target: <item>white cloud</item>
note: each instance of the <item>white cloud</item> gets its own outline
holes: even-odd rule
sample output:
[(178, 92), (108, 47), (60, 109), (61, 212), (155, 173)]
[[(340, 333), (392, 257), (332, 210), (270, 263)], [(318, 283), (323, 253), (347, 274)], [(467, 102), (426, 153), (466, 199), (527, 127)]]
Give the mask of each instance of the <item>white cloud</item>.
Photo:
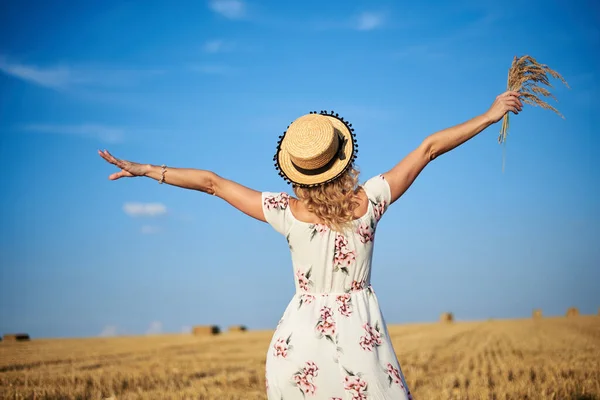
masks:
[(356, 29), (365, 31), (372, 30), (378, 28), (382, 26), (384, 22), (384, 16), (381, 14), (370, 12), (364, 12), (358, 16), (358, 20), (357, 22)]
[(29, 124), (21, 127), (21, 130), (25, 131), (41, 133), (57, 134), (77, 136), (97, 139), (103, 142), (110, 143), (117, 143), (122, 141), (124, 132), (121, 128), (107, 126), (94, 124), (65, 125), (45, 124)]
[(44, 87), (55, 89), (64, 89), (76, 87), (113, 87), (130, 86), (140, 81), (140, 79), (165, 73), (165, 70), (155, 69), (148, 69), (126, 68), (111, 66), (72, 66), (68, 65), (52, 66), (43, 66), (29, 65), (14, 61), (9, 61), (7, 58), (0, 55), (0, 71), (7, 75)]
[(217, 53), (223, 51), (225, 48), (225, 44), (223, 40), (210, 40), (212, 41), (208, 41), (204, 44), (203, 48), (206, 53)]
[(56, 88), (64, 86), (72, 80), (72, 75), (70, 71), (67, 67), (56, 67), (44, 69), (34, 66), (30, 66), (17, 63), (9, 63), (4, 58), (0, 58), (0, 70), (6, 74), (46, 87)]
[(99, 336), (104, 337), (112, 337), (117, 335), (117, 327), (113, 325), (108, 325), (103, 328), (104, 329), (100, 332)]
[(160, 232), (160, 228), (156, 226), (149, 225), (145, 225), (141, 227), (141, 233), (144, 234), (155, 234)]
[(253, 49), (249, 46), (240, 46), (233, 42), (221, 39), (215, 39), (206, 41), (203, 45), (202, 50), (206, 53), (212, 54), (219, 53), (230, 52), (234, 50), (238, 51), (247, 52), (251, 52)]
[(129, 215), (134, 217), (139, 216), (155, 216), (165, 214), (167, 210), (165, 205), (161, 203), (125, 203), (123, 207), (124, 212)]
[(333, 18), (324, 18), (320, 17), (317, 19), (312, 21), (311, 27), (317, 30), (351, 30), (368, 31), (377, 29), (382, 27), (385, 23), (386, 18), (383, 12), (366, 11), (357, 15), (349, 16), (340, 16)]
[(233, 68), (226, 65), (216, 64), (203, 64), (199, 65), (191, 66), (190, 71), (208, 75), (229, 75), (235, 72)]
[(158, 334), (160, 334), (162, 331), (163, 326), (162, 322), (158, 321), (153, 321), (146, 332), (147, 335)]
[(246, 13), (246, 6), (244, 2), (240, 0), (209, 0), (209, 7), (212, 11), (222, 15), (229, 19), (241, 19), (245, 17)]

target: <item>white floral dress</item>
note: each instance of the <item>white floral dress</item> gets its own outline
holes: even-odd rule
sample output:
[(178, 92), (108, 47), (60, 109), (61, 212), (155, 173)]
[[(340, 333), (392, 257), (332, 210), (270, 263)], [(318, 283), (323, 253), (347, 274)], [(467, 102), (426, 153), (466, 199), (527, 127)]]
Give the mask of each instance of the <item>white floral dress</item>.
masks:
[(352, 223), (352, 228), (342, 234), (331, 230), (325, 225), (307, 223), (296, 219), (289, 208), (289, 194), (264, 192), (262, 196), (264, 212), (267, 222), (287, 239), (292, 258), (296, 292), (281, 318), (268, 349), (266, 365), (267, 392), (269, 400), (319, 399), (326, 400), (399, 400), (412, 398), (396, 356), (375, 294), (370, 284), (371, 264), (376, 226), (390, 203), (390, 187), (382, 175), (370, 179), (362, 186), (369, 200), (368, 212)]

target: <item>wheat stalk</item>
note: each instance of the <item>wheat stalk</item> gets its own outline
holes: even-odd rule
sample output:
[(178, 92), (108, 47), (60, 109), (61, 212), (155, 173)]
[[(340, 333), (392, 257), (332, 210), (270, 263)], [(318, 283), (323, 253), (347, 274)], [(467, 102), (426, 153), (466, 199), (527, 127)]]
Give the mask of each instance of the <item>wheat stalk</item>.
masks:
[[(538, 63), (534, 58), (528, 55), (524, 55), (519, 58), (515, 56), (508, 72), (507, 85), (507, 90), (521, 92), (521, 102), (535, 106), (539, 106), (545, 109), (552, 110), (564, 119), (564, 117), (558, 110), (541, 99), (539, 96), (550, 97), (557, 101), (556, 97), (547, 89), (539, 85), (552, 86), (549, 80), (548, 75), (561, 81), (569, 88), (568, 84), (562, 76), (557, 72), (553, 70), (546, 65)], [(498, 139), (499, 143), (505, 143), (509, 128), (509, 113), (506, 113), (503, 119), (500, 132)]]

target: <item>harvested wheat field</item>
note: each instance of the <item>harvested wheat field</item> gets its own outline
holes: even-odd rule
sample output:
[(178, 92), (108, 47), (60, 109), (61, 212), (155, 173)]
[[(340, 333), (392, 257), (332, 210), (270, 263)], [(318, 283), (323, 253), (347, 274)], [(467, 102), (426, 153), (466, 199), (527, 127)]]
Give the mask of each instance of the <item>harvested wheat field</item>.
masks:
[[(0, 398), (9, 399), (266, 399), (264, 373), (265, 355), (272, 331), (249, 331), (242, 335), (226, 333), (214, 336), (172, 335), (137, 337), (41, 340), (0, 344)], [(600, 316), (579, 316), (574, 318), (555, 318), (406, 325), (389, 327), (393, 342), (415, 399), (554, 399), (583, 400), (600, 399)]]

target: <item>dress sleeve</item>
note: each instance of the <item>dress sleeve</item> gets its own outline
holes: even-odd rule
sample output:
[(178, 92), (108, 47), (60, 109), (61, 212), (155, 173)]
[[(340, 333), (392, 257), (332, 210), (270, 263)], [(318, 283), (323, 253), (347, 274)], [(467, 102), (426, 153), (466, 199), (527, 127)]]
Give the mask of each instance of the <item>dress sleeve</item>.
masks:
[(278, 232), (284, 235), (287, 235), (292, 222), (290, 215), (289, 204), (289, 195), (283, 192), (279, 193), (269, 192), (262, 192), (262, 208), (266, 221)]
[(385, 212), (389, 206), (391, 201), (391, 192), (389, 184), (385, 178), (380, 174), (369, 179), (363, 186), (368, 198), (371, 203), (375, 216), (375, 220), (379, 221), (381, 217)]

